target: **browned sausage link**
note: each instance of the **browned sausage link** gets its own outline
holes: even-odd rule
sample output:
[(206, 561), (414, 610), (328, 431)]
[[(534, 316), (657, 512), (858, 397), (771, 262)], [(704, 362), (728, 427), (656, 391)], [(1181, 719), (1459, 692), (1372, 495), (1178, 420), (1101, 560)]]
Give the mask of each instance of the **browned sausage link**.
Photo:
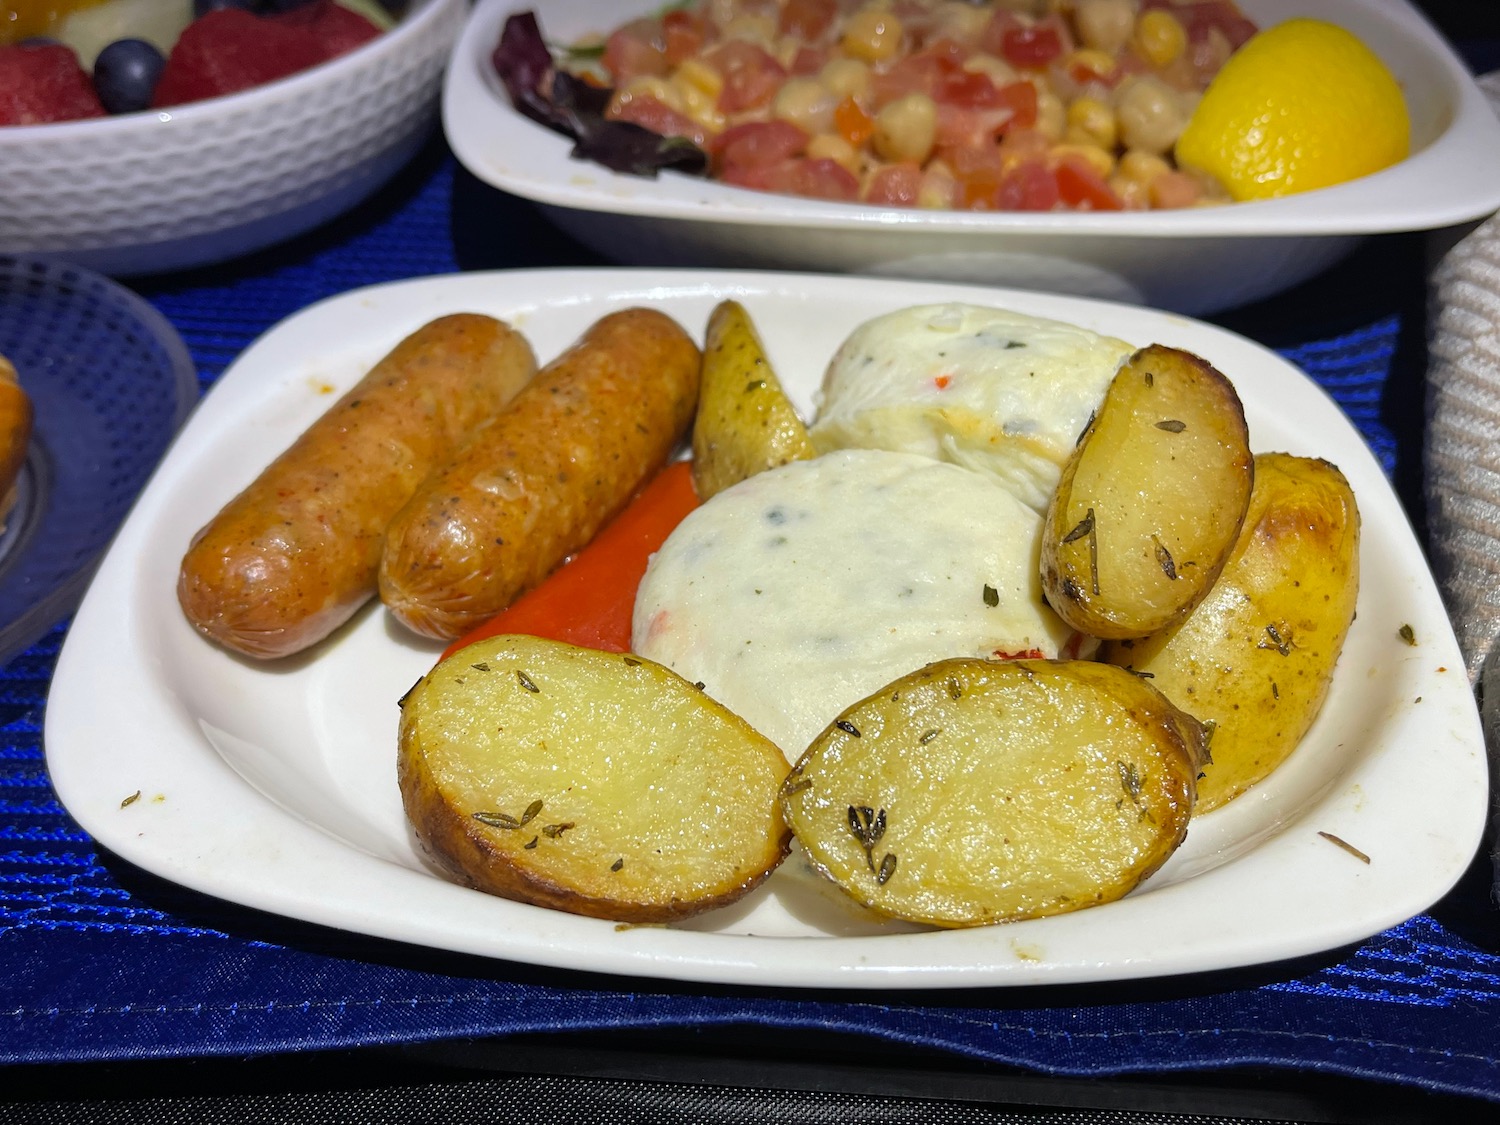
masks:
[(649, 309), (630, 309), (603, 317), (568, 351), (548, 365), (504, 412), (483, 427), (454, 462), (430, 480), (390, 524), (380, 570), (380, 596), (395, 616), (418, 633), (453, 640), (501, 610), (586, 543), (678, 446), (690, 425), (697, 398), (700, 352), (684, 330), (667, 316)]
[(178, 598), (187, 618), (204, 634), (234, 651), (270, 659), (296, 652), (326, 637), (374, 595), (382, 540), (387, 522), (430, 473), (454, 454), (470, 432), (505, 406), (534, 374), (537, 362), (527, 341), (504, 323), (487, 316), (466, 313), (437, 318), (403, 340), (194, 538), (179, 571)]
[(33, 422), (33, 407), (30, 398), (21, 385), (14, 367), (4, 356), (0, 356), (0, 522), (8, 514), (15, 501), (15, 485), (26, 460)]

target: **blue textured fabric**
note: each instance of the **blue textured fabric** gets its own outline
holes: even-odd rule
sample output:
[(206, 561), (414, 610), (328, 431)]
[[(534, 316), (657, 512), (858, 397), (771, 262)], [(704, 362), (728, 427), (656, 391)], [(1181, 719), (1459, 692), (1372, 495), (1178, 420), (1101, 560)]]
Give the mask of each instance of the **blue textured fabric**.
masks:
[[(1313, 958), (1232, 973), (1103, 986), (869, 995), (698, 987), (559, 973), (406, 947), (303, 925), (193, 895), (102, 854), (61, 809), (46, 779), (40, 740), (43, 704), (65, 623), (0, 671), (0, 1061), (19, 1062), (245, 1054), (549, 1031), (725, 1025), (837, 1030), (1066, 1076), (1192, 1071), (1245, 1064), (1316, 1070), (1500, 1100), (1500, 929), (1481, 866), (1433, 910), (1358, 945)], [(206, 388), (257, 334), (312, 302), (361, 285), (456, 269), (588, 262), (588, 254), (547, 228), (529, 208), (473, 183), (437, 143), (408, 173), (370, 203), (303, 242), (222, 269), (137, 283), (185, 336)], [(1384, 269), (1360, 261), (1345, 277), (1222, 319), (1259, 338), (1308, 370), (1351, 415), (1398, 483), (1420, 453), (1420, 372), (1402, 359), (1421, 338), (1420, 248), (1396, 239), (1371, 249)], [(1364, 285), (1365, 277), (1407, 277), (1406, 285)]]

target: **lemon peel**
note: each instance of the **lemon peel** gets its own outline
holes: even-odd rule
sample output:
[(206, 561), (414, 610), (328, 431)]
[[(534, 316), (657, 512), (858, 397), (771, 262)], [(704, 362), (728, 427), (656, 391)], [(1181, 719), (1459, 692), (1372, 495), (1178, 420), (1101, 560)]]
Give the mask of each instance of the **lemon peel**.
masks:
[(1337, 184), (1384, 169), (1408, 156), (1410, 144), (1410, 118), (1400, 85), (1381, 59), (1352, 32), (1321, 20), (1300, 17), (1256, 33), (1231, 57), (1210, 84), (1178, 140), (1175, 153), (1179, 165), (1200, 170), (1219, 179), (1236, 201), (1269, 199)]

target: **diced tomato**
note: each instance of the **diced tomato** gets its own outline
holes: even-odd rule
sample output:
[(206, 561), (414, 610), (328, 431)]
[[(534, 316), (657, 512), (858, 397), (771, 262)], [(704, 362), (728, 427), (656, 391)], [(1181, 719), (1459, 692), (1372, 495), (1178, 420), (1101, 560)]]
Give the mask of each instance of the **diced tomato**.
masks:
[(945, 104), (970, 108), (992, 107), (999, 104), (999, 91), (992, 79), (984, 73), (964, 71), (960, 69), (955, 72), (940, 75), (932, 91), (933, 98), (940, 105)]
[(998, 136), (1010, 126), (1014, 113), (1008, 108), (970, 108), (940, 103), (937, 108), (937, 118), (935, 144), (938, 149), (953, 149), (992, 146)]
[(1107, 183), (1089, 163), (1081, 157), (1069, 154), (1064, 156), (1058, 163), (1055, 173), (1058, 192), (1063, 203), (1070, 207), (1082, 210), (1103, 211), (1122, 210), (1122, 202)]
[(979, 48), (990, 55), (1001, 56), (1006, 35), (1016, 29), (1025, 26), (1017, 15), (1001, 8), (992, 16), (979, 38)]
[(874, 134), (874, 120), (869, 116), (852, 96), (847, 96), (835, 107), (834, 114), (835, 127), (843, 138), (856, 148), (860, 147)]
[(837, 0), (788, 0), (781, 11), (779, 21), (779, 33), (783, 35), (796, 35), (807, 41), (815, 41), (828, 30), (837, 14), (838, 7)]
[(1030, 81), (1020, 80), (1001, 87), (997, 92), (997, 106), (1011, 109), (1010, 129), (1032, 129), (1036, 126), (1038, 110), (1038, 95), (1036, 87)]
[(665, 45), (661, 38), (661, 23), (654, 19), (638, 19), (623, 25), (610, 34), (607, 40), (601, 62), (618, 87), (639, 76), (661, 76), (667, 74), (670, 68), (666, 56)]
[(666, 13), (662, 18), (662, 36), (664, 56), (669, 67), (675, 67), (685, 60), (698, 54), (705, 39), (706, 26), (703, 17), (683, 9), (676, 9)]
[(745, 40), (733, 40), (708, 52), (704, 60), (724, 77), (724, 85), (718, 100), (718, 106), (725, 113), (739, 113), (768, 104), (786, 77), (786, 71), (774, 57), (760, 47)]
[(757, 190), (839, 201), (852, 201), (858, 198), (859, 184), (854, 175), (830, 158), (808, 159), (793, 157), (775, 164), (754, 166), (738, 165), (727, 167), (721, 177), (724, 182)]
[(1014, 211), (1051, 211), (1060, 203), (1060, 193), (1057, 178), (1041, 160), (1028, 160), (1020, 163), (1005, 173), (998, 192), (998, 205), (1001, 210)]
[(998, 205), (998, 194), (1004, 173), (1004, 162), (1001, 152), (996, 147), (975, 147), (941, 152), (942, 159), (951, 168), (955, 182), (955, 204), (964, 210), (995, 210)]
[(900, 163), (882, 167), (871, 176), (863, 195), (865, 202), (886, 206), (912, 207), (917, 205), (923, 180), (923, 173), (915, 163)]
[(713, 142), (713, 154), (727, 176), (729, 170), (769, 167), (802, 153), (809, 139), (808, 134), (791, 123), (780, 120), (766, 122), (748, 122), (730, 127)]
[(673, 109), (652, 95), (634, 95), (626, 99), (620, 99), (610, 107), (606, 115), (611, 119), (631, 122), (664, 136), (679, 136), (691, 139), (698, 147), (705, 147), (709, 142), (708, 132), (701, 124)]
[(1034, 69), (1045, 67), (1063, 54), (1063, 41), (1056, 27), (1044, 24), (1027, 26), (1020, 25), (1004, 33), (1001, 45), (1001, 56), (1015, 67)]
[(790, 74), (800, 76), (810, 76), (817, 75), (832, 56), (832, 52), (829, 48), (804, 45), (797, 50), (788, 69)]
[(1160, 209), (1178, 209), (1191, 206), (1197, 203), (1202, 196), (1202, 191), (1197, 181), (1187, 174), (1176, 170), (1170, 170), (1157, 175), (1151, 182), (1149, 188), (1149, 198), (1153, 207)]

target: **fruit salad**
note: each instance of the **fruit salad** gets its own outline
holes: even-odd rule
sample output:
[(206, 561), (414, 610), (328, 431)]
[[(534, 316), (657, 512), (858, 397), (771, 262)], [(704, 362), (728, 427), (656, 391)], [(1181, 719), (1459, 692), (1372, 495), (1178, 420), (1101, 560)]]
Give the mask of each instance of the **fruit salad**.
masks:
[(0, 27), (0, 125), (46, 124), (181, 105), (248, 89), (317, 65), (352, 50), (390, 27), (400, 11), (380, 0), (18, 0)]

